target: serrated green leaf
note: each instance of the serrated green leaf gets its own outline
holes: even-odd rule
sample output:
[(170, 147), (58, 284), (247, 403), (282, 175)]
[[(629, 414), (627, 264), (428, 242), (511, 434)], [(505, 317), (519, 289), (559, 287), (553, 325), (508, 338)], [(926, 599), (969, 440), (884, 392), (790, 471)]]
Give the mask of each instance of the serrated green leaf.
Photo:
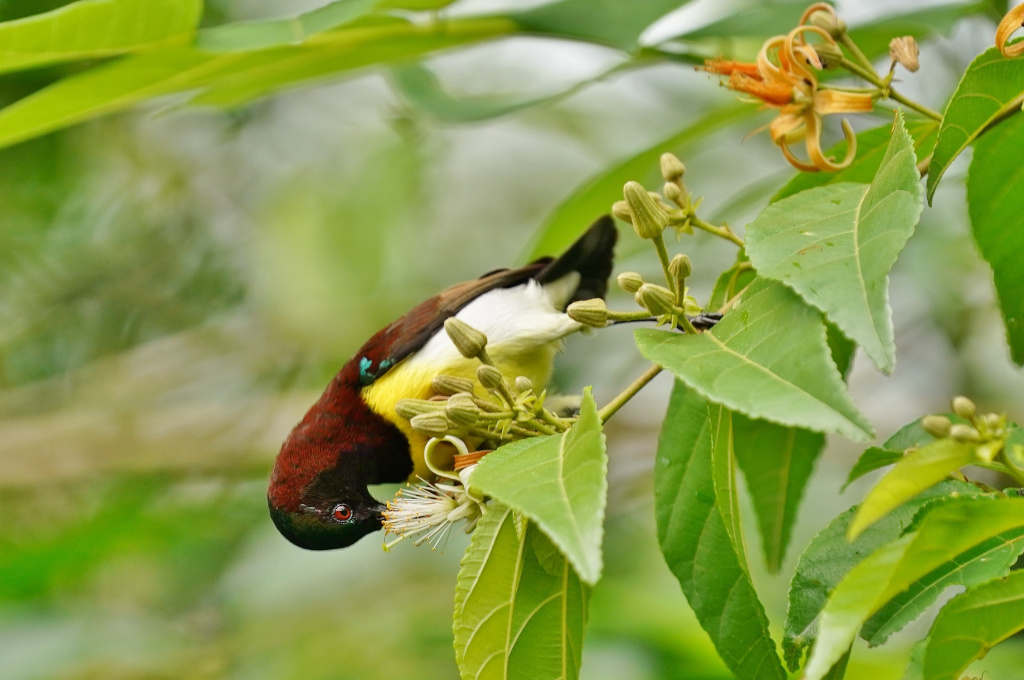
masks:
[(520, 511), (536, 524), (568, 558), (584, 582), (592, 586), (600, 579), (602, 564), (601, 546), (607, 489), (607, 455), (596, 406), (588, 388), (585, 392), (578, 421), (564, 435), (529, 438), (505, 445), (485, 457), (472, 473), (470, 484), (485, 494)]
[(77, 60), (101, 58), (175, 42), (185, 42), (194, 34), (202, 11), (202, 0), (81, 0), (49, 12), (0, 24), (0, 74), (44, 65)]
[[(913, 447), (919, 447), (934, 442), (936, 438), (925, 431), (922, 425), (922, 419), (918, 419), (906, 425), (894, 434), (880, 447), (870, 447), (864, 451), (850, 472), (841, 490), (844, 491), (852, 482), (870, 472), (895, 463), (902, 459), (906, 449)], [(958, 418), (954, 422), (963, 420)]]
[[(821, 173), (800, 172), (771, 199), (774, 202), (812, 188), (846, 182), (870, 183), (878, 172), (892, 138), (893, 124), (889, 124), (863, 131), (857, 135), (857, 154), (853, 163), (848, 167), (836, 172)], [(906, 129), (913, 139), (915, 155), (919, 158), (925, 158), (933, 149), (938, 135), (939, 123), (931, 119), (909, 118), (906, 122)], [(845, 139), (830, 148), (826, 155), (835, 158), (844, 158), (848, 144)]]
[(544, 680), (571, 680), (578, 677), (589, 590), (576, 576), (568, 561), (545, 547), (538, 556), (537, 545), (547, 540), (532, 524), (528, 524), (522, 536), (517, 535), (513, 510), (493, 500), (476, 528), (463, 559), (456, 587), (454, 625), (456, 659), (463, 679), (483, 680), (525, 678)]
[[(720, 408), (710, 406), (702, 396), (676, 382), (660, 438), (655, 470), (655, 500), (659, 542), (668, 564), (703, 627), (708, 633), (720, 656), (737, 677), (746, 680), (780, 680), (787, 677), (778, 659), (775, 644), (768, 631), (768, 621), (745, 566), (745, 561), (733, 543), (717, 498), (713, 461), (713, 431), (721, 425)], [(715, 432), (717, 439), (722, 442), (723, 433)]]
[(957, 556), (916, 581), (905, 591), (894, 597), (864, 624), (860, 634), (872, 647), (882, 644), (893, 634), (915, 619), (937, 600), (940, 594), (948, 587), (963, 586), (970, 588), (1007, 574), (1024, 551), (1024, 526), (1009, 531), (982, 542)]
[(780, 283), (758, 279), (749, 286), (740, 303), (709, 332), (693, 335), (646, 329), (634, 331), (638, 346), (645, 357), (663, 366), (712, 401), (751, 417), (822, 432), (834, 431), (862, 441), (870, 436), (872, 426), (856, 409), (846, 393), (842, 378), (829, 356), (825, 329), (820, 313), (804, 304), (792, 291)]
[(862, 531), (887, 513), (931, 486), (946, 478), (950, 473), (975, 461), (977, 457), (974, 445), (960, 442), (950, 439), (941, 439), (904, 455), (890, 472), (886, 474), (872, 490), (861, 504), (857, 514), (850, 526), (848, 535), (851, 540), (855, 539)]
[(1024, 498), (962, 498), (940, 504), (926, 515), (916, 531), (882, 547), (849, 571), (831, 594), (820, 615), (818, 636), (805, 670), (805, 680), (820, 680), (847, 649), (861, 626), (887, 602), (930, 572), (982, 542), (1011, 530), (1024, 526)]
[(756, 273), (751, 267), (743, 247), (737, 253), (736, 263), (731, 267), (720, 274), (711, 293), (706, 309), (710, 311), (715, 311), (721, 308), (730, 299), (756, 278)]
[(804, 652), (816, 639), (818, 618), (830, 594), (847, 573), (867, 555), (903, 534), (924, 507), (952, 496), (969, 497), (980, 495), (979, 488), (965, 482), (949, 480), (932, 487), (879, 520), (852, 542), (847, 541), (846, 533), (856, 511), (856, 506), (840, 514), (813, 538), (800, 556), (790, 587), (783, 645), (784, 655), (790, 669), (796, 671)]
[(789, 428), (765, 421), (751, 420), (735, 413), (732, 418), (735, 455), (740, 468), (743, 472), (758, 521), (766, 564), (770, 572), (777, 572), (784, 558), (805, 486), (813, 470), (814, 465), (824, 446), (825, 439), (822, 434), (797, 428)]
[(0, 110), (0, 148), (102, 115), (121, 110), (148, 99), (178, 92), (200, 91), (194, 102), (221, 105), (235, 104), (311, 78), (335, 74), (494, 36), (510, 29), (512, 25), (504, 20), (487, 20), (447, 21), (445, 31), (401, 22), (321, 34), (308, 44), (278, 47), (248, 52), (208, 53), (189, 47), (171, 47), (128, 57), (61, 80)]
[(927, 196), (930, 203), (940, 179), (954, 159), (988, 127), (1004, 117), (1017, 113), (1024, 101), (1024, 60), (1003, 58), (998, 48), (993, 47), (976, 57), (968, 67), (947, 106), (929, 169), (927, 180)]
[(642, 32), (663, 15), (688, 3), (688, 0), (647, 0), (640, 2), (629, 0), (561, 0), (510, 15), (525, 32), (598, 42), (627, 51), (634, 49)]
[(1010, 575), (974, 588), (954, 598), (941, 610), (930, 631), (924, 657), (923, 680), (956, 680), (971, 662), (984, 656), (991, 647), (1024, 629), (1024, 571), (1017, 571)]
[(861, 346), (880, 370), (890, 374), (895, 364), (895, 345), (888, 296), (888, 274), (915, 227), (923, 207), (912, 141), (898, 113), (896, 127), (876, 175), (870, 184), (843, 183), (811, 189), (769, 205), (747, 228), (746, 251), (760, 275), (784, 282), (810, 304), (823, 311), (847, 336)]
[(196, 37), (196, 47), (201, 50), (213, 52), (232, 51), (245, 51), (290, 44), (299, 44), (316, 34), (345, 25), (365, 15), (380, 3), (376, 0), (337, 0), (324, 6), (297, 16), (279, 19), (230, 23), (201, 30)]
[(640, 180), (657, 172), (659, 155), (667, 151), (681, 152), (691, 144), (703, 139), (711, 132), (756, 114), (756, 110), (748, 105), (731, 104), (711, 111), (683, 129), (629, 157), (615, 163), (597, 175), (587, 180), (556, 208), (531, 238), (523, 260), (531, 260), (555, 252), (562, 252), (598, 217), (609, 212), (613, 202), (622, 198), (622, 185), (631, 180)]
[(1024, 269), (1021, 265), (1020, 255), (1024, 250), (1024, 170), (1016, 153), (1024, 142), (1024, 116), (1016, 115), (987, 133), (977, 142), (967, 181), (967, 193), (972, 233), (982, 255), (992, 268), (995, 286), (1011, 356), (1017, 365), (1024, 365)]

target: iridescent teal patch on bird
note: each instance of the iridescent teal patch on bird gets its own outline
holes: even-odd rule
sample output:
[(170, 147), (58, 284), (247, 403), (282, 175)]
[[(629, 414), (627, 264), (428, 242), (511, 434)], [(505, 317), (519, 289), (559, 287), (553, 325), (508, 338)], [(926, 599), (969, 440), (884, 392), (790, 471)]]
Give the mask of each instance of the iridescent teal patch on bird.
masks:
[(372, 359), (366, 357), (362, 357), (359, 363), (359, 381), (362, 386), (367, 386), (371, 384), (388, 370), (391, 368), (394, 362), (390, 359), (381, 360), (375, 369)]

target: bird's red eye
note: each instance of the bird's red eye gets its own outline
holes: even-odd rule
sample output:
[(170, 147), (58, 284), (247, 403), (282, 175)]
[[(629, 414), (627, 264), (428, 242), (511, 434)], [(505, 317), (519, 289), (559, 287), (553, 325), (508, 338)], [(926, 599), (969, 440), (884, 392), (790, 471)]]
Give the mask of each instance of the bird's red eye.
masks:
[(333, 519), (340, 522), (345, 522), (352, 518), (352, 510), (348, 505), (342, 504), (338, 504), (333, 508), (332, 515)]

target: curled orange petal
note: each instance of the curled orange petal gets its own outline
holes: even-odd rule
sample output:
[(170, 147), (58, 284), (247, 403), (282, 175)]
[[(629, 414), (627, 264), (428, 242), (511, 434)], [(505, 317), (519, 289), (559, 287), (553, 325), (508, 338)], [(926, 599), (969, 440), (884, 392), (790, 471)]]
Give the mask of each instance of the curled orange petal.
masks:
[(758, 65), (754, 63), (741, 62), (718, 58), (706, 60), (703, 66), (696, 68), (713, 74), (730, 76), (735, 73), (740, 73), (752, 77), (759, 77)]
[(1012, 34), (1018, 29), (1024, 26), (1024, 5), (1018, 5), (1007, 13), (998, 25), (995, 38), (995, 44), (1000, 50), (1005, 57), (1015, 57), (1024, 54), (1024, 41), (1020, 41), (1011, 45), (1006, 44)]
[(794, 93), (792, 88), (784, 83), (765, 81), (747, 76), (741, 73), (735, 73), (728, 79), (727, 88), (748, 94), (758, 99), (768, 105), (777, 108), (790, 104), (793, 100)]
[(820, 116), (815, 114), (808, 117), (807, 124), (808, 129), (807, 146), (809, 159), (818, 169), (829, 172), (834, 172), (850, 166), (856, 155), (857, 143), (856, 136), (848, 122), (843, 119), (842, 126), (848, 145), (845, 156), (841, 162), (837, 162), (825, 156), (820, 146), (821, 122)]
[[(787, 111), (783, 110), (780, 114), (773, 119), (769, 125), (769, 130), (773, 143), (781, 145), (784, 143), (798, 141), (803, 138), (806, 131), (801, 129), (805, 125), (804, 116), (796, 112)], [(799, 132), (799, 134), (793, 134)]]
[(820, 11), (826, 12), (834, 20), (838, 19), (833, 7), (829, 3), (823, 2), (819, 2), (811, 5), (804, 11), (798, 23), (799, 25), (803, 25), (807, 23), (813, 13)]
[(874, 99), (870, 93), (853, 93), (834, 90), (820, 90), (815, 93), (813, 107), (816, 112), (823, 115), (838, 113), (869, 112), (873, 109)]
[(779, 144), (781, 150), (784, 156), (789, 163), (798, 169), (805, 172), (816, 172), (820, 169), (812, 163), (809, 163), (797, 158), (789, 149), (787, 144), (784, 139)]

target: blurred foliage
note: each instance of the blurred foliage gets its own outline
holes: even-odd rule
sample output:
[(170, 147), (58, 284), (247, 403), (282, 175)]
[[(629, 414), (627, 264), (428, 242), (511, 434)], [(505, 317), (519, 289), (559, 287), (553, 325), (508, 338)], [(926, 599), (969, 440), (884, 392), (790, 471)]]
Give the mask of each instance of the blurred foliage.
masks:
[[(456, 537), (443, 555), (405, 547), (387, 556), (370, 540), (342, 553), (305, 554), (284, 543), (265, 518), (264, 484), (276, 447), (343, 361), (370, 333), (440, 287), (510, 263), (541, 242), (553, 249), (572, 234), (536, 229), (601, 209), (619, 196), (587, 192), (667, 144), (688, 164), (693, 189), (738, 227), (791, 176), (764, 135), (740, 142), (757, 123), (753, 109), (733, 118), (731, 99), (687, 65), (709, 48), (683, 40), (690, 28), (719, 19), (695, 4), (639, 38), (642, 48), (631, 53), (547, 38), (517, 37), (430, 56), (413, 68), (350, 72), (347, 80), (278, 94), (227, 112), (157, 106), (104, 118), (0, 150), (0, 526), (0, 674), (5, 680), (58, 679), (455, 677), (450, 626), (455, 574), (465, 538)], [(957, 392), (970, 392), (983, 407), (1024, 417), (1024, 379), (1009, 367), (988, 271), (971, 246), (954, 162), (941, 192), (895, 269), (898, 346), (909, 346), (888, 383), (858, 363), (850, 387), (883, 437)], [(667, 382), (631, 405), (608, 430), (611, 471), (605, 578), (593, 598), (581, 677), (700, 680), (729, 677), (658, 554), (649, 491), (657, 424), (663, 412)], [(614, 395), (640, 364), (627, 332), (620, 338), (573, 339), (558, 372), (559, 383)], [(800, 545), (866, 489), (858, 480), (841, 499), (835, 494), (853, 461), (853, 449), (838, 441), (824, 455), (791, 543)], [(931, 30), (922, 55), (933, 90), (947, 97), (965, 61), (991, 40), (991, 24), (971, 18), (955, 33)], [(281, 17), (280, 4), (265, 0), (209, 0), (201, 26)], [(52, 66), (0, 77), (0, 103), (7, 105), (91, 64)], [(692, 249), (694, 294), (707, 297), (717, 271), (730, 266), (698, 240)], [(903, 644), (881, 667), (851, 660), (850, 677), (897, 678), (909, 652), (904, 635)], [(22, 18), (68, 4), (59, 0), (0, 0), (0, 21)], [(784, 584), (752, 563), (754, 582), (780, 594), (765, 603), (771, 620), (782, 620)], [(1019, 647), (984, 661), (993, 677), (1013, 665)], [(607, 41), (631, 46), (640, 31), (626, 24)], [(641, 268), (624, 243), (617, 267)], [(474, 0), (463, 0), (446, 11), (474, 13)], [(877, 19), (883, 7), (847, 3)], [(650, 19), (683, 3), (655, 3)], [(324, 3), (311, 0), (289, 10), (313, 10)]]

